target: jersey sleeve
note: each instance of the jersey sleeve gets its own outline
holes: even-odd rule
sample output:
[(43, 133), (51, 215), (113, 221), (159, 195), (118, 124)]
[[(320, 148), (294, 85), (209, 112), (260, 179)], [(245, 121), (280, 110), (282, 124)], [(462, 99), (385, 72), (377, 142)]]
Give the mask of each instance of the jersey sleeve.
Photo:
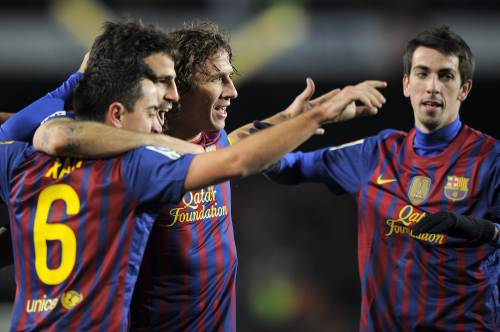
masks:
[(63, 110), (65, 101), (70, 95), (83, 75), (78, 72), (73, 74), (60, 86), (43, 97), (37, 100), (15, 114), (0, 127), (0, 141), (14, 140), (31, 142), (34, 133), (42, 121), (54, 113)]
[(0, 144), (0, 197), (3, 202), (7, 202), (8, 197), (10, 189), (10, 184), (9, 186), (12, 171), (13, 171), (18, 163), (22, 160), (24, 160), (25, 155), (34, 151), (31, 145), (26, 143), (17, 142), (11, 141), (1, 141)]
[(265, 172), (264, 174), (273, 181), (284, 184), (295, 184), (303, 182), (316, 182), (323, 183), (333, 192), (338, 194), (345, 193), (354, 193), (358, 191), (363, 183), (367, 180), (369, 170), (375, 163), (373, 156), (376, 156), (377, 141), (375, 137), (371, 137), (366, 139), (360, 140), (340, 146), (327, 148), (305, 153), (301, 152), (290, 153), (283, 158), (274, 166)]
[(156, 210), (170, 203), (177, 203), (183, 197), (185, 179), (190, 165), (194, 155), (189, 154), (181, 155), (176, 151), (165, 148), (146, 146), (131, 151), (125, 154), (122, 167), (123, 175), (125, 181), (135, 197), (138, 204)]

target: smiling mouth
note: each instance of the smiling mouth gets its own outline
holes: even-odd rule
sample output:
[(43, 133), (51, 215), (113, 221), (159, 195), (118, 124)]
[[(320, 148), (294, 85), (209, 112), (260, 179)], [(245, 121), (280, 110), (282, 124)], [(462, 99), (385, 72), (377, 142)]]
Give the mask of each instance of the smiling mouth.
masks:
[(223, 118), (227, 117), (227, 106), (217, 106), (215, 107), (214, 108), (215, 112), (219, 117)]

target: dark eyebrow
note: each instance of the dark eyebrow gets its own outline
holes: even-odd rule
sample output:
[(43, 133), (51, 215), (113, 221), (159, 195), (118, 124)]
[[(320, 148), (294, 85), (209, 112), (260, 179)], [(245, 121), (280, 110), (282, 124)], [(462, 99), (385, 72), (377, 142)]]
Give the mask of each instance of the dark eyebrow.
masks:
[(443, 68), (438, 71), (439, 74), (447, 74), (451, 73), (452, 74), (456, 74), (456, 70), (455, 70), (451, 68)]
[(171, 75), (164, 75), (162, 76), (157, 76), (156, 78), (156, 82), (162, 82), (171, 81), (175, 80), (175, 77)]
[(421, 65), (418, 65), (414, 67), (413, 70), (420, 70), (429, 71), (430, 69), (429, 67)]

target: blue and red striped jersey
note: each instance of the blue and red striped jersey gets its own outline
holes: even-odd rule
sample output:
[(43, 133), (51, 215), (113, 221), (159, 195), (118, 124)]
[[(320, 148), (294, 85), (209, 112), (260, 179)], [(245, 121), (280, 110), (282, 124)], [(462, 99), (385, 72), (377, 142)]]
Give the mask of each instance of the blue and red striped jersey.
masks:
[[(237, 257), (231, 217), (231, 195), (229, 181), (214, 186), (186, 193), (180, 202), (166, 205), (153, 227), (141, 268), (132, 303), (131, 331), (235, 331), (235, 282), (237, 270)], [(226, 131), (204, 133), (198, 144), (203, 145), (208, 152), (229, 145)]]
[(362, 293), (360, 331), (500, 331), (500, 307), (497, 283), (500, 272), (500, 252), (494, 245), (477, 243), (440, 234), (412, 234), (412, 227), (427, 214), (442, 211), (450, 211), (500, 222), (500, 145), (497, 140), (464, 125), (459, 134), (443, 152), (430, 157), (423, 157), (416, 154), (413, 147), (415, 129), (407, 133), (391, 130), (384, 131), (375, 136), (343, 146), (306, 153), (295, 153), (288, 155), (267, 174), (273, 180), (289, 184), (307, 181), (324, 183), (335, 193), (350, 193), (355, 195), (358, 205), (358, 264)]
[(129, 311), (132, 294), (149, 234), (160, 207), (180, 200), (183, 194), (184, 180), (193, 155), (179, 156), (173, 151), (151, 147), (140, 148), (114, 158), (102, 160), (83, 160), (53, 158), (38, 152), (29, 144), (12, 142), (0, 145), (0, 192), (9, 209), (17, 289), (12, 316), (11, 331), (127, 331), (129, 322)]

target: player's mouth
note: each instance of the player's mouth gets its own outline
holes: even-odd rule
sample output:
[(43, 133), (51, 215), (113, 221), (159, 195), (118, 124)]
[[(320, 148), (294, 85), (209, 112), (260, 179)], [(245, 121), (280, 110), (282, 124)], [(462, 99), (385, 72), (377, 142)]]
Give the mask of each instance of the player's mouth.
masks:
[(226, 105), (215, 105), (214, 110), (214, 112), (217, 118), (219, 119), (223, 119), (227, 118), (227, 107), (230, 105), (228, 104)]
[(424, 99), (421, 103), (421, 105), (426, 112), (435, 112), (439, 110), (439, 109), (443, 109), (444, 104), (443, 101), (438, 100), (434, 99)]

